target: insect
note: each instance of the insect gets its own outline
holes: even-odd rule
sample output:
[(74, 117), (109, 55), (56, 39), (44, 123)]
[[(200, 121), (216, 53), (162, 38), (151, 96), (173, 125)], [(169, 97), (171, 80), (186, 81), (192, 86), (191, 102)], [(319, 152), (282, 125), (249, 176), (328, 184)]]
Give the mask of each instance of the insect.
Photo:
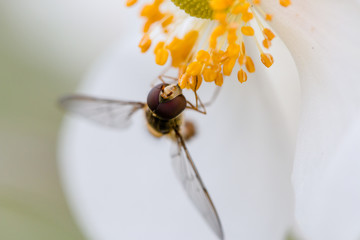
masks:
[(195, 93), (196, 101), (195, 105), (186, 100), (178, 84), (168, 84), (164, 82), (157, 85), (151, 89), (147, 97), (147, 103), (97, 98), (83, 95), (72, 95), (64, 97), (60, 101), (60, 106), (69, 112), (77, 114), (101, 124), (117, 128), (124, 128), (129, 125), (132, 115), (140, 109), (144, 111), (149, 131), (156, 137), (167, 135), (174, 141), (176, 146), (171, 152), (171, 156), (176, 174), (191, 201), (202, 215), (206, 222), (214, 232), (220, 239), (224, 239), (224, 235), (219, 217), (215, 207), (194, 163), (185, 144), (185, 139), (191, 138), (191, 134), (181, 134), (184, 129), (182, 124), (183, 120), (182, 112), (187, 108), (203, 113), (206, 113), (204, 105)]

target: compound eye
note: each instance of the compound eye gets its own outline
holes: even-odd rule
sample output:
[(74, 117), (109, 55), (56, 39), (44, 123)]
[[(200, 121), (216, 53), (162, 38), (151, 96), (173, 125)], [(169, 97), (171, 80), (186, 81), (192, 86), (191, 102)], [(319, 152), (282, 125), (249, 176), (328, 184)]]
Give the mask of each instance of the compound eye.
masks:
[(165, 101), (160, 103), (160, 94), (162, 89), (168, 85), (169, 84), (159, 84), (152, 88), (148, 95), (147, 100), (148, 108), (158, 116), (163, 119), (168, 120), (172, 119), (176, 117), (181, 113), (183, 112), (186, 107), (186, 100), (184, 96), (182, 94), (168, 101)]
[(162, 89), (168, 85), (169, 84), (159, 84), (157, 85), (151, 89), (147, 97), (147, 104), (149, 108), (153, 111), (158, 107), (159, 103), (159, 96), (161, 92)]

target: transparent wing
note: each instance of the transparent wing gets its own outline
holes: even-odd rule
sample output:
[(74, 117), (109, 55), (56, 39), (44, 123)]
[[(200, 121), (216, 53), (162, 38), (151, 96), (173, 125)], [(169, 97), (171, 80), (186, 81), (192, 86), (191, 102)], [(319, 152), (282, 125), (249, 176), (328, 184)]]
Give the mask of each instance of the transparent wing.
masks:
[(207, 223), (220, 239), (223, 240), (224, 236), (220, 220), (218, 214), (212, 201), (206, 188), (205, 187), (197, 170), (188, 151), (184, 141), (181, 135), (178, 130), (174, 128), (176, 136), (176, 144), (173, 148), (171, 153), (171, 157), (173, 161), (173, 166), (176, 173), (181, 183), (192, 202), (199, 211), (206, 221)]
[(61, 107), (65, 109), (66, 111), (74, 113), (101, 124), (112, 127), (119, 128), (123, 128), (127, 127), (130, 123), (130, 119), (133, 114), (138, 110), (144, 107), (146, 104), (139, 102), (129, 102), (125, 101), (104, 99), (81, 95), (72, 95), (62, 98), (59, 102)]

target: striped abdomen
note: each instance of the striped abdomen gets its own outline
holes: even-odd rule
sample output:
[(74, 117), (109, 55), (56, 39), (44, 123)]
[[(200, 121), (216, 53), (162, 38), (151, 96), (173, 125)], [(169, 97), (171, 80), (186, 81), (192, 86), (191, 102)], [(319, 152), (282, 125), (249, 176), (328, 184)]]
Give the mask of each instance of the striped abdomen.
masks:
[(145, 110), (146, 119), (149, 127), (151, 128), (150, 131), (152, 133), (156, 136), (160, 136), (166, 134), (167, 134), (175, 127), (179, 127), (181, 123), (182, 119), (182, 115), (180, 115), (175, 118), (169, 120), (165, 120), (160, 118), (149, 109)]

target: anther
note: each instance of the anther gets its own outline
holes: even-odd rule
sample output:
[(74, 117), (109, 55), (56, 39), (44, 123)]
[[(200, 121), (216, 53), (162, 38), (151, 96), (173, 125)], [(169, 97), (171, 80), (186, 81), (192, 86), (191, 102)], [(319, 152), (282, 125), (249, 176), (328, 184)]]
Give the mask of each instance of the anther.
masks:
[(218, 86), (222, 86), (223, 82), (223, 75), (220, 73), (219, 72), (215, 80), (215, 84)]
[(135, 4), (136, 2), (137, 4), (137, 0), (127, 0), (126, 2), (126, 6), (129, 7)]
[(251, 58), (252, 57), (246, 56), (246, 60), (245, 64), (246, 68), (250, 73), (255, 72), (255, 66)]
[(190, 63), (187, 68), (186, 71), (189, 75), (196, 76), (194, 75), (199, 75), (202, 69), (202, 64), (200, 62), (196, 61), (195, 61), (191, 63)]
[(151, 45), (151, 40), (148, 34), (144, 34), (143, 38), (141, 39), (139, 43), (139, 47), (141, 48), (141, 52), (143, 52), (143, 53), (147, 51)]
[(241, 32), (245, 35), (248, 36), (252, 36), (254, 35), (254, 31), (252, 27), (250, 26), (244, 26), (241, 28)]
[(244, 69), (240, 69), (238, 72), (237, 76), (240, 83), (243, 83), (247, 81), (247, 75), (245, 71), (242, 70)]
[(159, 65), (164, 65), (167, 61), (169, 54), (169, 52), (164, 48), (160, 48), (162, 49), (158, 49), (158, 51), (156, 53), (155, 62)]
[(291, 0), (279, 0), (279, 2), (282, 6), (286, 7), (290, 5), (291, 4)]
[(262, 53), (261, 56), (261, 60), (264, 65), (269, 68), (274, 62), (272, 55), (268, 53)]
[(263, 31), (263, 33), (266, 37), (267, 38), (271, 41), (274, 37), (275, 39), (275, 34), (269, 29), (268, 28), (264, 28)]

